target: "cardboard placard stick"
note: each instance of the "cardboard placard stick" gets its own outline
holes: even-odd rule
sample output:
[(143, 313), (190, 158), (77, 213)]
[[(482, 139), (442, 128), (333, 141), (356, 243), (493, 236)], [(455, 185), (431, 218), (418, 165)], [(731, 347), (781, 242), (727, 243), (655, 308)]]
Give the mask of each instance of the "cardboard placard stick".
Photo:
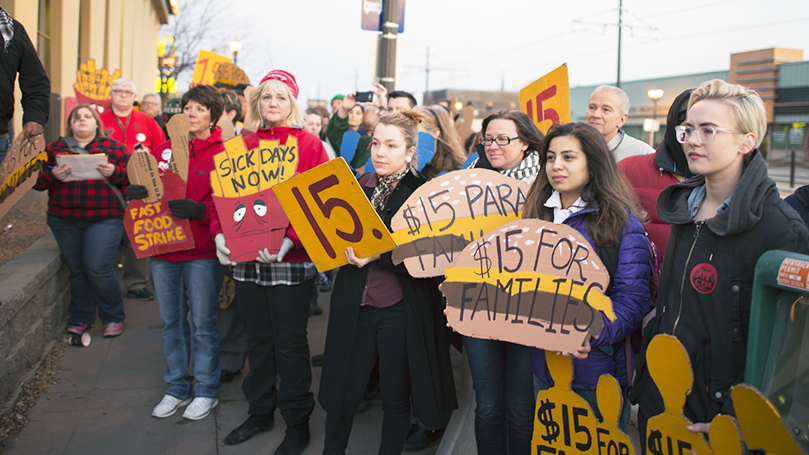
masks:
[(187, 183), (189, 155), (189, 138), (190, 122), (186, 114), (178, 114), (173, 116), (167, 125), (168, 134), (172, 144), (171, 153), (171, 158), (169, 164), (169, 169)]
[(163, 195), (163, 183), (160, 177), (157, 162), (152, 153), (140, 152), (136, 152), (131, 157), (127, 166), (127, 175), (131, 184), (142, 185), (147, 189), (148, 197), (143, 200), (148, 203), (154, 203), (161, 199)]

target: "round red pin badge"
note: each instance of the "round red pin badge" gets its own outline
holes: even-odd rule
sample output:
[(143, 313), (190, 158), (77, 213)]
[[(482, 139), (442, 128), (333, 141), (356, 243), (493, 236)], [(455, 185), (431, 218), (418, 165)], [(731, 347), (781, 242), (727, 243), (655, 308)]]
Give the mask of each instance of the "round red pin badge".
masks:
[(701, 263), (693, 268), (690, 277), (690, 281), (693, 288), (698, 292), (702, 294), (710, 294), (715, 289), (717, 281), (717, 273), (715, 268), (709, 263)]

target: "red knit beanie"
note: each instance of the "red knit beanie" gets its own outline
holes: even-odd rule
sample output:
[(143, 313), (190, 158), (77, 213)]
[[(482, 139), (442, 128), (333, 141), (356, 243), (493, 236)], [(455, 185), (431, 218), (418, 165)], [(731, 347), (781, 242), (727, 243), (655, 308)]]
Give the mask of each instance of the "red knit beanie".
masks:
[(285, 71), (281, 70), (273, 70), (266, 75), (261, 81), (259, 85), (263, 84), (266, 80), (274, 79), (278, 80), (284, 83), (291, 89), (293, 96), (297, 99), (299, 92), (298, 86), (295, 77), (291, 74)]

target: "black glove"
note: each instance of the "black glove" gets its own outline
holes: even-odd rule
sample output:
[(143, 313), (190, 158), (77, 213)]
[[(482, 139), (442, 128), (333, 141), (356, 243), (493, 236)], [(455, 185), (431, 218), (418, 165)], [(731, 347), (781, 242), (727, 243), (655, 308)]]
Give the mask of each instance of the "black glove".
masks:
[(129, 185), (126, 191), (126, 198), (129, 200), (140, 199), (144, 199), (148, 197), (148, 192), (145, 186), (141, 185)]
[(178, 199), (170, 200), (168, 203), (171, 215), (177, 218), (192, 219), (200, 220), (205, 218), (206, 212), (206, 208), (204, 202), (196, 202), (186, 197), (185, 199)]

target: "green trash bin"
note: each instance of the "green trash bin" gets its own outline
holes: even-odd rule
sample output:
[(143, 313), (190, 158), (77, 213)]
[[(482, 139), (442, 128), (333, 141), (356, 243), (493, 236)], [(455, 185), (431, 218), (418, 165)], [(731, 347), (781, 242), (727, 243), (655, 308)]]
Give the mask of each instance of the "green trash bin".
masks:
[(809, 256), (777, 250), (763, 254), (756, 266), (751, 306), (750, 322), (744, 382), (758, 388), (771, 402), (779, 412), (783, 420), (799, 441), (805, 451), (809, 450)]

